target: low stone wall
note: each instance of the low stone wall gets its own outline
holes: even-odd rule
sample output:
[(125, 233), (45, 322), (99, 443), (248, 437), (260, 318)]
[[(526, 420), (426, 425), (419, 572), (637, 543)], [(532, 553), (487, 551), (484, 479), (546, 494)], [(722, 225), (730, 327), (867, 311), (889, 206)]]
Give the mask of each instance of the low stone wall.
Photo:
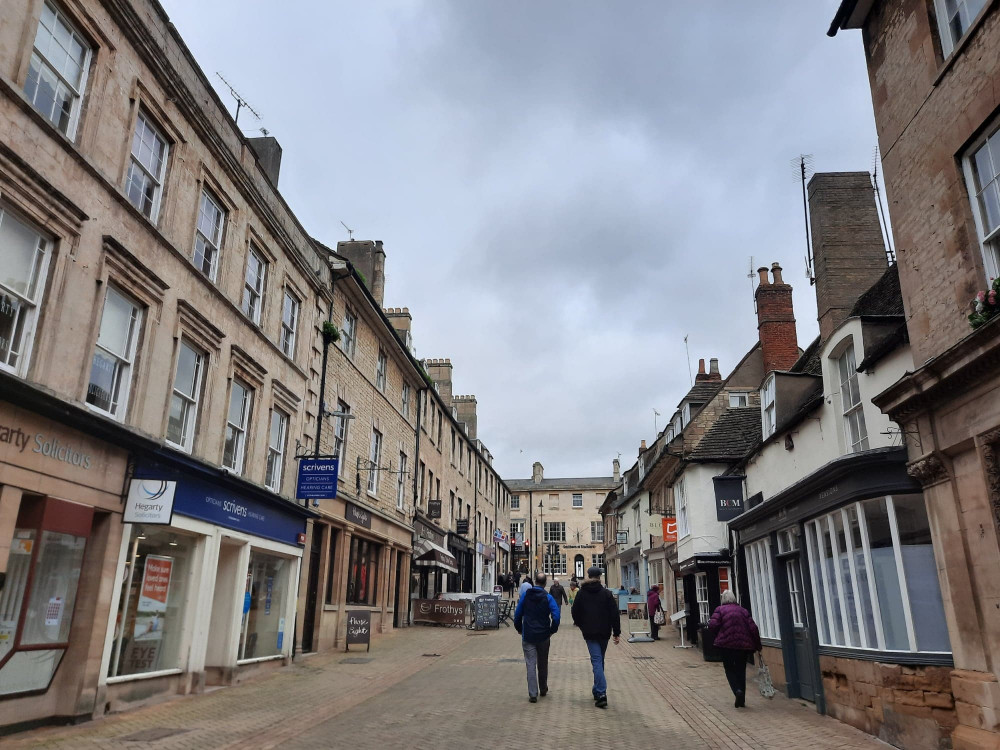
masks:
[(951, 732), (958, 723), (951, 683), (951, 668), (938, 666), (907, 666), (821, 655), (820, 662), (827, 714), (905, 750), (946, 750), (951, 748)]

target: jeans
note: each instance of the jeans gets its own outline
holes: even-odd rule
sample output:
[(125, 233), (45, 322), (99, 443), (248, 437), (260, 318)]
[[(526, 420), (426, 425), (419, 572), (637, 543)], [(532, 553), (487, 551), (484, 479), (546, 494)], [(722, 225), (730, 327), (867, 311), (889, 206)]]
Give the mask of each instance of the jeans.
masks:
[(607, 684), (604, 671), (605, 659), (605, 655), (608, 645), (608, 640), (585, 640), (588, 649), (593, 670), (594, 678), (594, 683), (592, 691), (595, 698), (606, 694), (607, 690)]
[(539, 696), (539, 690), (547, 693), (548, 658), (550, 641), (547, 637), (545, 640), (537, 643), (532, 643), (522, 640), (522, 648), (526, 665), (529, 698)]
[(746, 690), (746, 671), (748, 652), (749, 651), (725, 648), (720, 648), (724, 668), (726, 677), (735, 696), (741, 691), (745, 696)]

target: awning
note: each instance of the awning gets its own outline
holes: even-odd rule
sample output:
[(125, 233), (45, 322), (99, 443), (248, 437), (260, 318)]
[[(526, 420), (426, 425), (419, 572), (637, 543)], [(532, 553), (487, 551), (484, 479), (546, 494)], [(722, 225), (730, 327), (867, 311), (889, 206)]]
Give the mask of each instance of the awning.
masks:
[(415, 565), (425, 567), (438, 567), (454, 574), (458, 573), (457, 563), (453, 555), (445, 549), (426, 539), (420, 539), (415, 545), (413, 551), (413, 561)]

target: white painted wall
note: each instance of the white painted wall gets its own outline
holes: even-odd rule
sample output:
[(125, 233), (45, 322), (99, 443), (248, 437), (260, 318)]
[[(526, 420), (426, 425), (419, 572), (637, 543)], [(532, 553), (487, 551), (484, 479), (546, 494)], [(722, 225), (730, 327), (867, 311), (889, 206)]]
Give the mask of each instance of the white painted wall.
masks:
[(677, 560), (682, 562), (697, 554), (715, 553), (728, 545), (726, 523), (717, 520), (716, 506), (713, 477), (718, 476), (728, 468), (725, 464), (689, 464), (683, 473), (688, 506), (688, 513), (690, 533), (686, 536), (679, 537), (677, 547)]

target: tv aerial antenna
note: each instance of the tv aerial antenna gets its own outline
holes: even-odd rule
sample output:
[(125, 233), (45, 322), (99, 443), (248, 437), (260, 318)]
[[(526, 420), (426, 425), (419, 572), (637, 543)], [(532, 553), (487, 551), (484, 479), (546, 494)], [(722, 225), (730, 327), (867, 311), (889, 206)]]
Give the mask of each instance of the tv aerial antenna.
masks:
[(793, 159), (791, 163), (796, 172), (796, 177), (801, 183), (803, 209), (805, 228), (806, 250), (805, 260), (806, 266), (806, 275), (811, 285), (815, 283), (814, 265), (812, 253), (806, 187), (807, 180), (813, 175), (813, 156), (809, 154), (800, 154), (797, 158)]
[(215, 75), (226, 85), (236, 102), (236, 112), (234, 116), (234, 120), (237, 124), (241, 109), (246, 108), (258, 121), (261, 120), (261, 116), (249, 103), (244, 97), (239, 94), (233, 86), (225, 79), (221, 73), (217, 71)]
[(752, 300), (755, 314), (757, 311), (757, 306), (755, 292), (755, 286), (754, 281), (757, 275), (754, 266), (754, 260), (753, 256), (750, 256), (749, 261), (749, 266), (747, 275), (750, 282)]
[(878, 145), (876, 145), (873, 154), (873, 169), (871, 177), (873, 187), (879, 211), (884, 238), (887, 259), (890, 264), (896, 262), (895, 251), (892, 245), (890, 230), (886, 217), (879, 185), (879, 177), (878, 170), (880, 159), (880, 154)]
[(340, 221), (340, 222), (344, 228), (348, 231), (349, 235), (349, 240), (353, 242), (353, 234), (354, 230), (349, 227), (342, 221)]

